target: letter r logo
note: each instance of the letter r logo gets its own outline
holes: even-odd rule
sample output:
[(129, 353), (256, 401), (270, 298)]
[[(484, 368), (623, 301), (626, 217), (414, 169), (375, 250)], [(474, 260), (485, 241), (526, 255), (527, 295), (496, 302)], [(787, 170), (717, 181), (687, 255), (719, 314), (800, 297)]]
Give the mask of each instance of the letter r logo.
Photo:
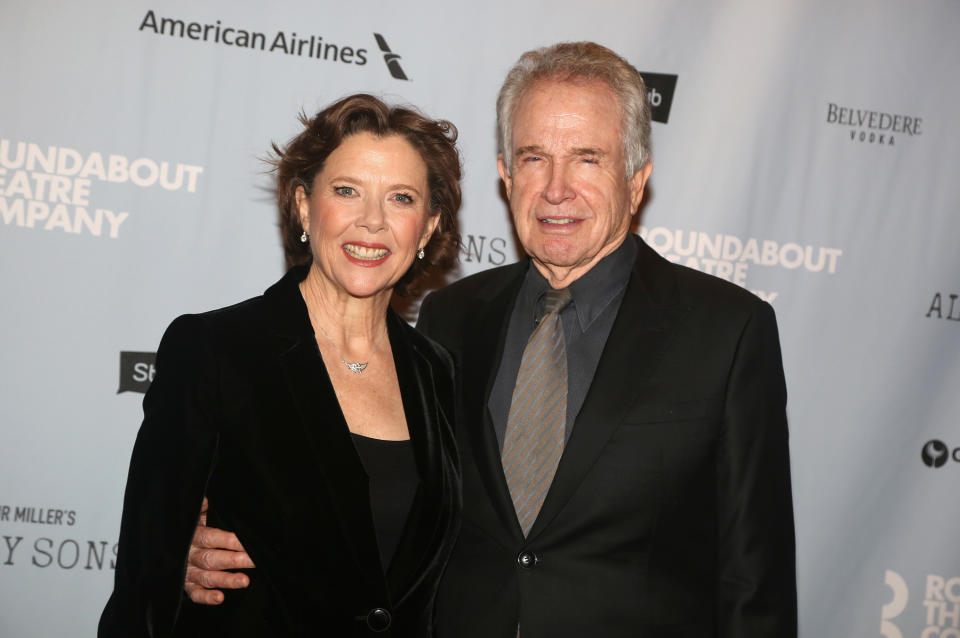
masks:
[(885, 570), (884, 582), (894, 593), (891, 601), (883, 605), (881, 612), (881, 620), (880, 633), (886, 638), (903, 638), (901, 631), (890, 620), (900, 615), (904, 610), (907, 604), (909, 596), (907, 586), (904, 580), (898, 573), (891, 570)]

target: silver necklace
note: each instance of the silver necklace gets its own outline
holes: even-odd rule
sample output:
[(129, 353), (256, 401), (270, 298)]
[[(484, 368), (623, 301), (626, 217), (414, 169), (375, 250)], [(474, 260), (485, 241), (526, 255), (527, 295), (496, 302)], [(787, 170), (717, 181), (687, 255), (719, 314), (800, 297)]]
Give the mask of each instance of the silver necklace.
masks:
[(346, 361), (336, 344), (319, 323), (315, 323), (325, 337), (335, 349), (343, 364), (354, 374), (361, 374), (368, 366), (370, 362), (376, 354), (382, 342), (384, 337), (387, 333), (386, 327), (375, 345), (374, 349), (367, 362), (350, 362)]

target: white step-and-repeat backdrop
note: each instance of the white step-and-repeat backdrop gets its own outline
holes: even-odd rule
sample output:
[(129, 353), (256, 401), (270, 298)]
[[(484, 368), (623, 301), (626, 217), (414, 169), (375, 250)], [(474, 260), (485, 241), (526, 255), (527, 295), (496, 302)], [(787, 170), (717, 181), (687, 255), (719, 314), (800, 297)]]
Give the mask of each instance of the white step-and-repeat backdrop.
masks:
[(855, 2), (851, 0), (644, 2), (402, 2), (278, 2), (273, 3), (13, 0), (0, 5), (0, 383), (0, 635), (12, 637), (90, 636), (109, 593), (126, 469), (159, 336), (170, 320), (181, 313), (216, 308), (259, 293), (282, 274), (282, 256), (264, 157), (271, 141), (283, 142), (297, 131), (296, 112), (311, 112), (346, 94), (364, 90), (416, 105), (459, 126), (465, 169), (461, 276), (518, 258), (495, 168), (494, 102), (502, 77), (522, 51), (561, 40), (595, 40), (621, 53), (649, 78), (654, 109), (654, 170), (640, 234), (669, 258), (734, 281), (774, 304), (779, 318), (788, 384), (797, 527), (801, 633), (805, 637), (960, 638), (960, 125), (960, 4), (952, 0)]

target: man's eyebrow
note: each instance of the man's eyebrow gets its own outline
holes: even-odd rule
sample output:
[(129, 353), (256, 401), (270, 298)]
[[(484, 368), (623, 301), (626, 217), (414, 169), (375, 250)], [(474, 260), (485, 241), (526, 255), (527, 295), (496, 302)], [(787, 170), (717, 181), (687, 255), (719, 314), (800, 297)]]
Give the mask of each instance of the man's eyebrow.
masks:
[(606, 154), (602, 149), (594, 147), (578, 147), (570, 150), (570, 154), (574, 156), (583, 156), (602, 157)]
[[(600, 158), (606, 155), (603, 150), (597, 147), (577, 147), (569, 150), (568, 154), (572, 156), (582, 157), (587, 156)], [(514, 153), (518, 156), (530, 154), (539, 155), (547, 155), (545, 149), (538, 145), (528, 145), (516, 149)]]
[(519, 148), (514, 151), (515, 156), (530, 154), (542, 155), (546, 154), (542, 146), (536, 145), (528, 145)]

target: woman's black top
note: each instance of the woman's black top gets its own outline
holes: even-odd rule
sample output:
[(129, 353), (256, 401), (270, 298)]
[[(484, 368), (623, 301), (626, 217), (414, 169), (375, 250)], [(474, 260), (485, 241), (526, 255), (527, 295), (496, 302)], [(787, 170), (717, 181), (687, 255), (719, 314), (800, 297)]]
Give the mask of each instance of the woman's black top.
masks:
[(384, 571), (388, 569), (404, 528), (419, 481), (412, 447), (409, 440), (396, 441), (371, 438), (353, 433), (352, 438), (369, 479), (369, 496), (381, 561)]

